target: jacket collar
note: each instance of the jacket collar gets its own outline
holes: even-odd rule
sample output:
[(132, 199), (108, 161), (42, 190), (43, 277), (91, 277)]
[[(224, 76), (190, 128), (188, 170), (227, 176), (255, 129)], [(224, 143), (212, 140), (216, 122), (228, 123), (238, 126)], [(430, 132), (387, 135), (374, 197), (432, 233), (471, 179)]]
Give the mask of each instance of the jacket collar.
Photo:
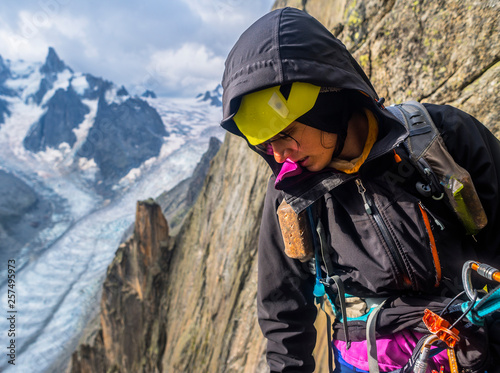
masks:
[[(282, 191), (286, 201), (296, 213), (299, 213), (311, 205), (325, 194), (348, 181), (357, 178), (359, 173), (349, 175), (335, 170), (330, 169), (315, 173), (306, 171), (300, 175), (286, 179), (283, 184)], [(360, 169), (360, 173), (365, 167), (370, 167), (370, 162), (390, 152), (406, 139), (408, 135), (408, 131), (387, 109), (380, 109), (378, 117), (379, 127), (379, 138), (373, 147), (367, 159)]]

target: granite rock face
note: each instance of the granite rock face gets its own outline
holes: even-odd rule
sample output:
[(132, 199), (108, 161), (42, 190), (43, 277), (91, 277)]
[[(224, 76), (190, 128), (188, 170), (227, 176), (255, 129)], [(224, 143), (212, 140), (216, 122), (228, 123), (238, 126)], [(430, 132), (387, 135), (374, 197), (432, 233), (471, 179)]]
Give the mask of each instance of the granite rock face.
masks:
[[(101, 303), (100, 328), (93, 337), (93, 346), (82, 345), (78, 352), (74, 354), (72, 361), (72, 370), (80, 372), (155, 372), (164, 351), (161, 346), (165, 344), (165, 327), (157, 316), (160, 312), (159, 307), (162, 298), (161, 294), (167, 274), (164, 270), (168, 267), (170, 242), (168, 226), (159, 206), (152, 200), (137, 202), (135, 227), (133, 236), (120, 246), (113, 261), (108, 268), (107, 277), (104, 283)], [(149, 346), (155, 346), (152, 350)]]
[(221, 107), (222, 107), (222, 86), (219, 84), (215, 89), (211, 91), (207, 91), (203, 94), (199, 94), (197, 97), (198, 100), (203, 101), (209, 101), (212, 106)]
[(69, 69), (59, 57), (55, 51), (54, 47), (49, 47), (48, 53), (44, 65), (41, 65), (40, 72), (45, 75), (52, 75), (57, 74), (64, 71), (65, 69)]
[(38, 106), (41, 103), (45, 95), (49, 90), (53, 88), (53, 83), (58, 79), (58, 74), (63, 72), (65, 70), (72, 72), (71, 68), (67, 67), (63, 61), (59, 57), (55, 51), (54, 47), (49, 47), (48, 53), (44, 64), (41, 66), (39, 70), (43, 77), (40, 82), (38, 91), (29, 97), (28, 100), (32, 99)]
[(277, 0), (275, 7), (291, 6), (303, 9), (318, 19), (343, 42), (363, 68), (380, 96), (386, 98), (386, 104), (395, 104), (411, 99), (423, 102), (453, 105), (475, 116), (490, 128), (496, 135), (500, 136), (500, 120), (496, 102), (500, 94), (500, 43), (497, 36), (500, 31), (500, 3), (496, 1), (481, 1), (469, 0), (459, 1), (443, 0), (433, 1), (427, 0), (407, 1), (385, 0), (341, 0), (333, 1), (315, 0), (295, 1)]
[(83, 93), (82, 97), (86, 99), (94, 100), (104, 96), (106, 91), (112, 88), (113, 84), (112, 82), (103, 79), (99, 77), (96, 77), (90, 74), (85, 74), (85, 76), (88, 86)]
[[(270, 171), (261, 159), (250, 151), (241, 139), (229, 135), (212, 163), (201, 193), (177, 235), (169, 239), (168, 248), (156, 243), (151, 250), (139, 255), (125, 254), (125, 248), (120, 246), (104, 287), (99, 331), (85, 342), (73, 356), (72, 372), (129, 372), (136, 371), (161, 372), (268, 372), (264, 356), (265, 344), (256, 320), (256, 245), (266, 183)], [(499, 136), (499, 109), (496, 101), (499, 96), (500, 64), (499, 16), (500, 4), (496, 1), (464, 1), (424, 0), (413, 1), (379, 0), (356, 1), (352, 0), (277, 0), (275, 7), (294, 6), (305, 10), (316, 17), (346, 44), (371, 78), (376, 89), (391, 104), (411, 99), (442, 104), (450, 103), (474, 115)], [(152, 263), (145, 280), (129, 271), (115, 269), (141, 266)], [(318, 371), (325, 371), (325, 339), (320, 339), (321, 349), (317, 352)], [(130, 285), (125, 289), (124, 284), (151, 284), (151, 288)], [(149, 259), (147, 252), (156, 253), (154, 259)], [(132, 296), (135, 301), (123, 306)]]
[[(173, 254), (169, 269), (168, 288), (162, 303), (164, 310), (168, 310), (166, 321), (167, 337), (161, 371), (250, 372), (266, 371), (263, 357), (264, 343), (255, 317), (256, 297), (256, 260), (257, 236), (265, 191), (268, 176), (262, 159), (248, 150), (246, 143), (237, 138), (227, 137), (213, 161), (202, 191), (175, 240), (172, 250)], [(255, 165), (243, 173), (239, 172), (243, 163)]]
[[(245, 143), (235, 138), (227, 138), (214, 159), (201, 193), (177, 236), (169, 238), (167, 225), (159, 206), (150, 201), (138, 203), (134, 235), (118, 249), (115, 259), (108, 269), (107, 278), (103, 286), (100, 321), (97, 329), (92, 332), (72, 356), (71, 372), (177, 372), (206, 371), (257, 372), (266, 370), (263, 354), (264, 344), (255, 316), (256, 298), (256, 260), (257, 234), (265, 190), (262, 188), (268, 177), (262, 159), (248, 151)], [(258, 166), (245, 174), (245, 183), (234, 177), (240, 163), (245, 160)]]
[(215, 157), (221, 146), (221, 142), (216, 137), (211, 137), (209, 143), (208, 149), (203, 155), (189, 178), (183, 180), (170, 190), (161, 194), (156, 200), (160, 205), (165, 216), (168, 220), (170, 229), (177, 229), (179, 225), (183, 222), (184, 218), (191, 207), (192, 207), (201, 191), (209, 169), (211, 160)]

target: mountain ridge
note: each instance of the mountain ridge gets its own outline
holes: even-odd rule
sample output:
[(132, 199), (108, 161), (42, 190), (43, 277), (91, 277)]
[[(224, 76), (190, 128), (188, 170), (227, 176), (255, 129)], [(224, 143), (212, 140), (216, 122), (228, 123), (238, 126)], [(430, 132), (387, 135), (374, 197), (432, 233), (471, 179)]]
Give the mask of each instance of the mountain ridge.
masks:
[[(123, 185), (129, 185), (128, 176), (164, 155), (166, 139), (170, 136), (169, 127), (174, 131), (183, 127), (182, 136), (175, 132), (172, 141), (176, 147), (181, 137), (198, 130), (191, 125), (168, 123), (168, 116), (158, 114), (158, 105), (163, 106), (163, 98), (130, 96), (123, 86), (119, 88), (109, 81), (86, 73), (76, 73), (60, 59), (54, 48), (50, 47), (44, 63), (28, 64), (24, 62), (5, 60), (0, 56), (0, 132), (7, 121), (16, 123), (6, 123), (17, 132), (15, 136), (7, 130), (0, 136), (4, 147), (17, 158), (20, 154), (23, 159), (36, 158), (45, 165), (58, 169), (64, 174), (73, 174), (75, 182), (81, 182), (83, 188), (91, 188), (102, 198), (114, 198), (123, 192)], [(27, 165), (19, 162), (17, 170), (10, 170), (7, 185), (30, 182), (26, 178)], [(9, 250), (15, 251), (27, 241), (9, 241)], [(22, 137), (22, 149), (18, 149), (13, 137)], [(16, 229), (11, 235), (20, 239), (24, 236), (29, 237)], [(1, 233), (7, 238), (8, 230), (4, 228)], [(0, 193), (0, 200), (6, 196)], [(22, 127), (28, 129), (24, 133)], [(56, 162), (50, 164), (56, 158)]]

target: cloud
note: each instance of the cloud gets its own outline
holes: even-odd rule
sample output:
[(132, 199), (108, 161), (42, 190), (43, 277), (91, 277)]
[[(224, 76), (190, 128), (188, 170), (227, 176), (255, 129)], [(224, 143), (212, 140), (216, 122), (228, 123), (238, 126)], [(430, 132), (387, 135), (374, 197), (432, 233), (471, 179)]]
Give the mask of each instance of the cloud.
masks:
[(66, 14), (51, 14), (41, 11), (30, 11), (22, 10), (17, 15), (10, 23), (2, 22), (3, 27), (0, 30), (0, 44), (3, 45), (3, 53), (12, 59), (24, 59), (30, 61), (38, 61), (46, 55), (49, 46), (67, 44), (77, 44), (88, 53), (92, 52), (93, 46), (86, 37), (87, 33), (88, 23), (86, 19), (82, 17), (76, 17)]
[(54, 47), (60, 58), (75, 71), (92, 74), (126, 87), (133, 94), (142, 94), (143, 88), (154, 89), (157, 94), (192, 96), (206, 89), (213, 89), (220, 80), (223, 70), (223, 61), (241, 33), (255, 20), (270, 9), (275, 0), (178, 0), (174, 1), (152, 0), (141, 2), (126, 0), (24, 0), (18, 2), (0, 1), (0, 56), (12, 60), (23, 59), (30, 62), (43, 62), (49, 46)]
[(198, 15), (204, 23), (211, 24), (218, 23), (220, 27), (220, 22), (241, 23), (250, 14), (247, 9), (249, 6), (254, 9), (259, 6), (259, 1), (250, 2), (242, 0), (183, 0), (188, 5), (192, 12)]
[(148, 73), (142, 83), (149, 89), (155, 89), (154, 85), (161, 86), (168, 92), (165, 93), (184, 95), (188, 92), (195, 92), (199, 93), (209, 90), (214, 89), (221, 79), (224, 63), (224, 58), (216, 55), (205, 45), (194, 43), (187, 43), (176, 49), (171, 49), (154, 52), (151, 56), (147, 69)]

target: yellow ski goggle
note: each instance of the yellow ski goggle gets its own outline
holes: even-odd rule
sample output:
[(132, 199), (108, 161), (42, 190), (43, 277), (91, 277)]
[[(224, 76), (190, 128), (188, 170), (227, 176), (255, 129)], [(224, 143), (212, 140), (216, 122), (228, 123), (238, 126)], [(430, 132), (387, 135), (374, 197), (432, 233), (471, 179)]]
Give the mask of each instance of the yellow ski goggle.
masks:
[(251, 145), (255, 145), (265, 142), (282, 131), (298, 118), (313, 108), (321, 88), (312, 84), (300, 82), (293, 82), (288, 99), (285, 99), (280, 90), (280, 86), (272, 87), (248, 94), (243, 97), (239, 108), (233, 119), (238, 128), (247, 139)]

